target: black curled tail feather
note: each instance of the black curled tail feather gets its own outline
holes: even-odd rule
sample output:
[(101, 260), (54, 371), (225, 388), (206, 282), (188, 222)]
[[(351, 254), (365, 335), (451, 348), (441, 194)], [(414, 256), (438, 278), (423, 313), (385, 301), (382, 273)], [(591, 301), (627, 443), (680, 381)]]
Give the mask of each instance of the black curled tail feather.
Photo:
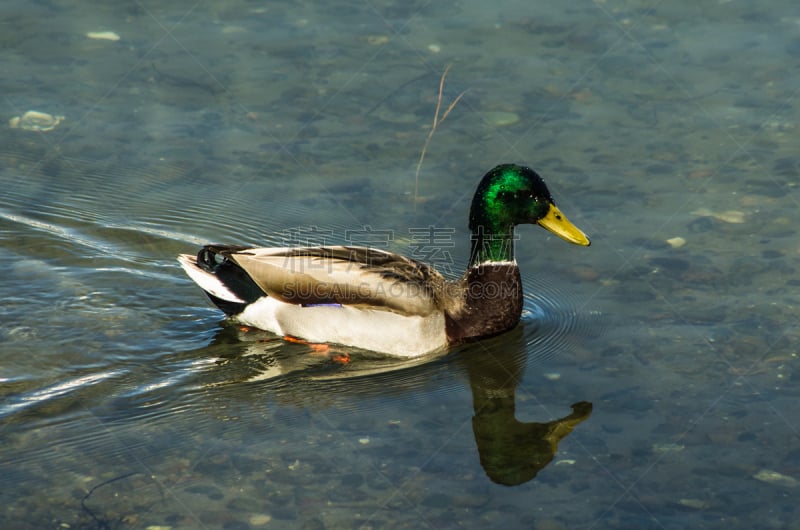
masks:
[(206, 271), (215, 274), (223, 266), (231, 263), (229, 258), (232, 253), (247, 251), (250, 247), (235, 245), (224, 245), (210, 244), (204, 245), (197, 255), (197, 265)]
[(229, 257), (234, 253), (247, 251), (249, 247), (234, 245), (205, 245), (198, 253), (196, 262), (199, 267), (207, 272), (212, 274), (234, 294), (240, 299), (244, 301), (243, 303), (220, 299), (210, 293), (206, 293), (213, 303), (229, 316), (241, 313), (247, 305), (267, 295), (250, 277), (245, 270)]

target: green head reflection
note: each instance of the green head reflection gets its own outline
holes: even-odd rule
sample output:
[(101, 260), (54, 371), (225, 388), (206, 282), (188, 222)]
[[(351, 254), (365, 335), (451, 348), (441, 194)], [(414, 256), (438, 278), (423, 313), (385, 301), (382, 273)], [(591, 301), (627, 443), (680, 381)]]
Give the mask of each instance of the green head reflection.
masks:
[[(515, 416), (515, 397), (517, 385), (522, 378), (526, 356), (513, 349), (493, 350), (490, 356), (483, 351), (465, 352), (461, 359), (467, 370), (472, 390), (474, 415), (472, 421), (473, 431), (482, 467), (492, 481), (503, 485), (514, 486), (530, 481), (546, 466), (552, 461), (557, 451), (559, 442), (579, 424), (588, 418), (592, 411), (592, 403), (582, 401), (572, 405), (572, 413), (559, 419), (543, 423), (518, 421)], [(520, 333), (518, 328), (509, 333)]]

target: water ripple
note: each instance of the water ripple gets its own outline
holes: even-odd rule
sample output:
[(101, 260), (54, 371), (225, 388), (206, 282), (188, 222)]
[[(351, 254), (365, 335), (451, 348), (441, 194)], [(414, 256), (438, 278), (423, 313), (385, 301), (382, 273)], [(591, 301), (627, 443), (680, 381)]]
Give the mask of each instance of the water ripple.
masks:
[(26, 409), (40, 405), (58, 399), (62, 399), (75, 392), (84, 391), (93, 386), (120, 375), (124, 371), (117, 369), (104, 371), (72, 377), (64, 381), (25, 393), (4, 397), (8, 401), (0, 407), (0, 418), (4, 418), (10, 415), (18, 413)]

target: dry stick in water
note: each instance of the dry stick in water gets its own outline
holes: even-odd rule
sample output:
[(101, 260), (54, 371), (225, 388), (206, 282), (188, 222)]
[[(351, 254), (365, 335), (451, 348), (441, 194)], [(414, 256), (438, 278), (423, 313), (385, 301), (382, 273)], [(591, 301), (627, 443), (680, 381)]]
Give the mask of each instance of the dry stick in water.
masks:
[(414, 200), (415, 208), (418, 201), (418, 191), (419, 175), (424, 158), (433, 135), (438, 125), (443, 122), (465, 93), (466, 91), (461, 92), (449, 105), (442, 115), (439, 116), (441, 107), (444, 83), (448, 72), (450, 68), (449, 64), (445, 69), (440, 79), (438, 95), (435, 113), (432, 127), (423, 146), (416, 169), (415, 176), (415, 181)]

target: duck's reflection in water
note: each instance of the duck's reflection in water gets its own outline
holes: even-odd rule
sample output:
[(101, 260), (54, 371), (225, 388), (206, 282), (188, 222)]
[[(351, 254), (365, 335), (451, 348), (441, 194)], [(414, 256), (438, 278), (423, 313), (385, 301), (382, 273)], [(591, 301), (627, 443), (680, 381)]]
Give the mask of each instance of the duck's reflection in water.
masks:
[(461, 365), (466, 372), (472, 392), (473, 410), (472, 426), (481, 464), (488, 477), (496, 483), (511, 486), (528, 482), (553, 460), (560, 441), (591, 414), (593, 404), (583, 401), (572, 404), (572, 414), (549, 422), (521, 422), (516, 419), (516, 394), (532, 349), (530, 335), (536, 331), (520, 326), (499, 337), (466, 345), (443, 357), (409, 360), (364, 357), (355, 351), (347, 364), (332, 363), (328, 356), (310, 352), (308, 346), (285, 343), (273, 335), (265, 332), (238, 333), (230, 328), (219, 334), (210, 349), (224, 347), (214, 372), (212, 387), (224, 386), (232, 390), (244, 383), (257, 384), (257, 389), (249, 385), (247, 397), (261, 401), (271, 397), (282, 404), (307, 409), (338, 407), (358, 410), (362, 398), (422, 392), (442, 384), (442, 377), (452, 373), (454, 365)]
[(572, 413), (560, 419), (542, 423), (536, 422), (525, 423), (516, 420), (516, 390), (524, 372), (525, 357), (510, 350), (497, 350), (486, 352), (474, 350), (459, 356), (468, 373), (473, 397), (474, 414), (472, 424), (481, 464), (489, 478), (496, 483), (512, 486), (527, 482), (552, 461), (557, 451), (558, 443), (578, 425), (589, 417), (592, 411), (592, 404), (582, 401), (572, 405)]

